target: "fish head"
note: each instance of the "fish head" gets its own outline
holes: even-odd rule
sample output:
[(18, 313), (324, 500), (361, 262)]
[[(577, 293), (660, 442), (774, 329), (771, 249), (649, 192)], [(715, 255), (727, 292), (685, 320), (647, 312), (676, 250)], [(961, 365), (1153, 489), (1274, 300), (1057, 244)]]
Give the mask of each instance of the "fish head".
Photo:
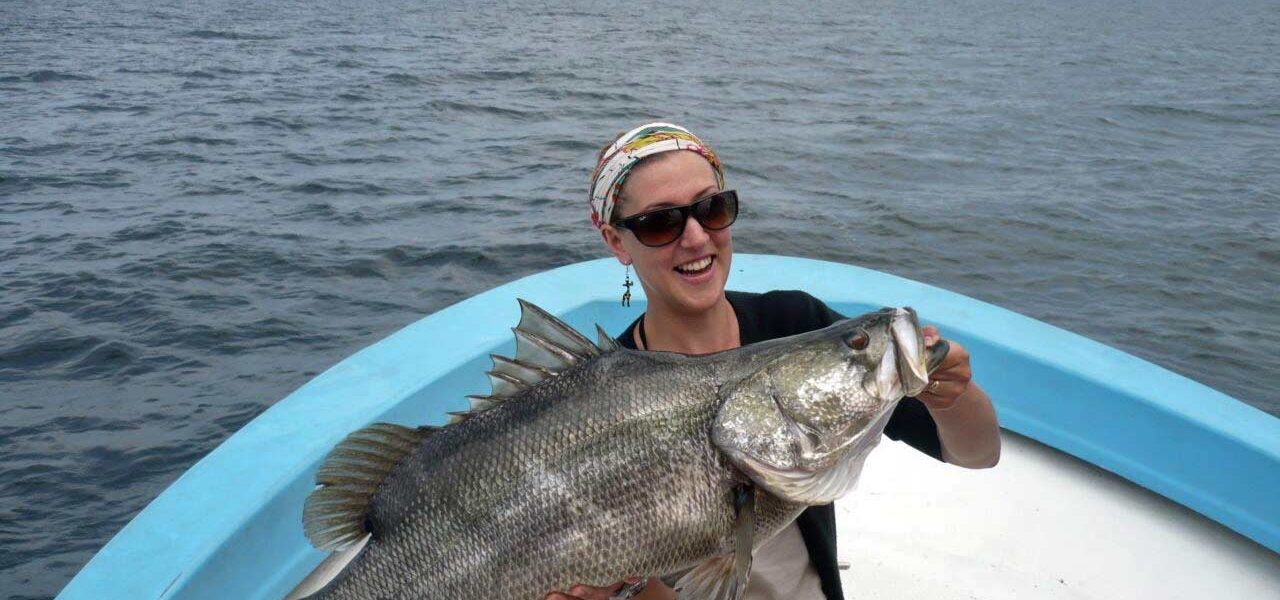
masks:
[(828, 503), (854, 487), (865, 455), (875, 446), (894, 407), (903, 397), (917, 395), (927, 386), (929, 373), (946, 353), (945, 342), (926, 349), (915, 311), (909, 308), (888, 308), (836, 323), (824, 329), (774, 341), (721, 389), (722, 400), (712, 428), (713, 443), (753, 482), (785, 500), (813, 505)]

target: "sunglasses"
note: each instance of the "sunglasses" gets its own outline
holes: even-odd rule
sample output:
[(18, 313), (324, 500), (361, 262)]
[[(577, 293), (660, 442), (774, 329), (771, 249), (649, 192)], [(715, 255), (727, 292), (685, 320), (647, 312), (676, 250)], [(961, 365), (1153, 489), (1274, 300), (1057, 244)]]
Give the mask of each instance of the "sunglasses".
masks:
[(703, 198), (687, 205), (654, 209), (618, 220), (614, 223), (614, 227), (630, 230), (642, 244), (652, 247), (659, 247), (670, 243), (680, 238), (684, 231), (689, 217), (693, 216), (702, 228), (713, 231), (725, 229), (734, 223), (738, 214), (739, 203), (736, 191), (727, 190)]

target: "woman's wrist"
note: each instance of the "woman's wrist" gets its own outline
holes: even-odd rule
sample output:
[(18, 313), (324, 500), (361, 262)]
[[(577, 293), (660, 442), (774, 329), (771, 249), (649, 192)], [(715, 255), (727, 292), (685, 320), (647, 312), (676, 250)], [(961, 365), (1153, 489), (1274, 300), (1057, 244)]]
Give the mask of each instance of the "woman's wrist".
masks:
[(998, 462), (1000, 443), (999, 425), (994, 409), (985, 393), (978, 385), (970, 383), (962, 394), (956, 397), (954, 402), (945, 408), (929, 409), (934, 419), (943, 450), (943, 458), (946, 462), (972, 468), (982, 468), (994, 466)]

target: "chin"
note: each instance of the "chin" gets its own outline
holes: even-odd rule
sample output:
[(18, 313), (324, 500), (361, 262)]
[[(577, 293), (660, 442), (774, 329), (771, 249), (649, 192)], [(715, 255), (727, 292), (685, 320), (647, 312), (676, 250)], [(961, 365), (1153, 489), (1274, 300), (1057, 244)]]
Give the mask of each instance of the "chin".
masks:
[(723, 288), (719, 293), (714, 295), (710, 294), (699, 294), (683, 298), (681, 303), (686, 312), (693, 313), (701, 313), (712, 309), (723, 294)]
[(691, 286), (678, 279), (673, 282), (673, 292), (672, 296), (683, 310), (690, 313), (701, 313), (712, 309), (723, 298), (727, 279), (727, 265), (716, 265), (718, 271), (710, 282), (697, 286)]

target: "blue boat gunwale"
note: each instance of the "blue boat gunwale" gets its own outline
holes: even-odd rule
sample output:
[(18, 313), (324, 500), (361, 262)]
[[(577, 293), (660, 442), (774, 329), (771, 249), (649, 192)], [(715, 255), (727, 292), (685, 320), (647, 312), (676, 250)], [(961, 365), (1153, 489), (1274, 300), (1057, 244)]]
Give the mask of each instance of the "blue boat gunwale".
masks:
[[(994, 398), (1004, 427), (1100, 466), (1203, 514), (1278, 553), (1280, 548), (1280, 485), (1280, 420), (1208, 387), (1113, 348), (1010, 311), (933, 286), (850, 265), (793, 257), (735, 254), (729, 288), (742, 290), (803, 289), (849, 314), (887, 304), (914, 306), (925, 319), (970, 348), (976, 377)], [(595, 319), (614, 331), (644, 308), (642, 291), (628, 317), (618, 317), (617, 262), (610, 258), (564, 266), (508, 283), (431, 314), (341, 361), (265, 411), (188, 470), (122, 529), (65, 588), (58, 598), (167, 598), (194, 587), (201, 568), (219, 555), (261, 515), (265, 503), (291, 499), (299, 493), (299, 477), (309, 477), (325, 454), (346, 434), (368, 422), (406, 416), (405, 403), (430, 384), (481, 359), (493, 349), (510, 344), (510, 328), (518, 319), (517, 297), (528, 299), (584, 330)], [(425, 399), (436, 417), (463, 404), (460, 397)], [(302, 540), (299, 501), (293, 538), (279, 542), (284, 548)], [(290, 563), (279, 570), (282, 579), (307, 565)], [(316, 556), (293, 554), (294, 563), (312, 562)], [(287, 589), (288, 581), (262, 582), (273, 589)], [(267, 556), (280, 548), (255, 548)]]

